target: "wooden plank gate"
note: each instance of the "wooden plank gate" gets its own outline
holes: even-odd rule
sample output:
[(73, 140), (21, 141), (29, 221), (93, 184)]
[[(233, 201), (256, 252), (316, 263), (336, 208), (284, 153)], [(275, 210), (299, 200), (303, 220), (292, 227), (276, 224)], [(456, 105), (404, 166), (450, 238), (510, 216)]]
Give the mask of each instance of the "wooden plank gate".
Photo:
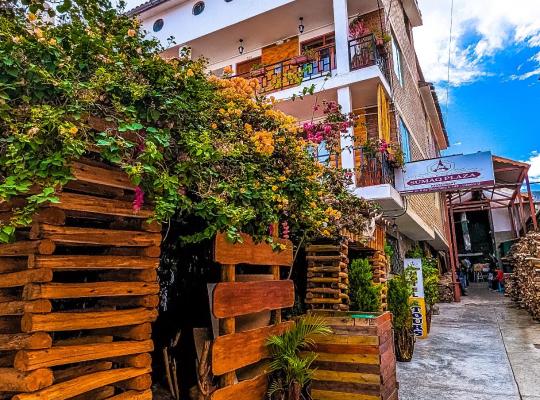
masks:
[[(212, 344), (212, 374), (220, 377), (220, 386), (211, 396), (211, 400), (264, 400), (266, 395), (268, 382), (268, 369), (264, 362), (269, 356), (266, 342), (269, 336), (282, 334), (294, 324), (290, 321), (281, 322), (281, 309), (294, 306), (294, 286), (291, 280), (280, 280), (280, 267), (292, 267), (293, 260), (292, 244), (289, 240), (276, 239), (286, 246), (285, 250), (278, 252), (273, 251), (271, 246), (263, 243), (257, 245), (248, 235), (242, 235), (243, 242), (235, 244), (228, 242), (224, 234), (216, 236), (214, 260), (221, 265), (221, 282), (216, 285), (213, 291), (212, 306), (214, 317), (219, 319), (219, 335)], [(238, 322), (243, 316), (271, 311), (271, 323), (248, 330), (239, 330)], [(255, 266), (262, 266), (270, 269), (272, 280), (247, 282), (243, 278), (250, 276), (236, 273), (240, 264), (247, 271), (256, 269)]]
[[(110, 399), (114, 400), (151, 399), (151, 324), (157, 317), (158, 296), (157, 269), (159, 263), (161, 236), (159, 224), (146, 223), (153, 212), (145, 207), (137, 213), (133, 211), (134, 187), (124, 173), (93, 161), (73, 163), (72, 170), (76, 180), (67, 184), (59, 195), (60, 202), (40, 209), (30, 230), (18, 229), (15, 243), (0, 245), (0, 397), (16, 400)], [(8, 218), (13, 205), (24, 204), (24, 199), (14, 199), (11, 204), (0, 204), (2, 218)]]

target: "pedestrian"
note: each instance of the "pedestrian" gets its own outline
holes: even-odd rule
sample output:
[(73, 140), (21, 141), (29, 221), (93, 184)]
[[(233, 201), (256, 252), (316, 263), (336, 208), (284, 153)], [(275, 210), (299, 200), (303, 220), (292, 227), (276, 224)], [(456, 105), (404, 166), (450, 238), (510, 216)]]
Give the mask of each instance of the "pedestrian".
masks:
[(466, 280), (463, 268), (460, 268), (458, 272), (456, 272), (457, 276), (461, 291), (462, 296), (467, 296), (465, 280)]
[(488, 287), (491, 292), (493, 289), (494, 274), (493, 269), (492, 271), (491, 267), (488, 273), (487, 280), (488, 278)]
[(499, 293), (503, 293), (504, 291), (503, 280), (504, 282), (504, 274), (501, 268), (498, 268), (496, 271), (496, 277), (497, 285), (497, 289)]
[(467, 258), (466, 258), (462, 260), (464, 277), (464, 283), (465, 287), (468, 287), (469, 285), (469, 277), (471, 270), (471, 261)]

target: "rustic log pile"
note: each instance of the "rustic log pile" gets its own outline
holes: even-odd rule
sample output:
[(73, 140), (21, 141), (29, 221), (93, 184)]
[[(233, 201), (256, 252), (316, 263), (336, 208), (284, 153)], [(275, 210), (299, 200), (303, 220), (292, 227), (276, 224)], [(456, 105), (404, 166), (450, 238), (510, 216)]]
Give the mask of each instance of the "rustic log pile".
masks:
[(348, 255), (348, 241), (343, 238), (335, 241), (323, 241), (309, 244), (306, 248), (308, 268), (307, 277), (307, 286), (306, 303), (310, 309), (329, 309), (345, 311), (349, 310), (349, 287), (348, 266), (349, 262)]
[(454, 285), (452, 281), (452, 276), (450, 271), (448, 273), (441, 275), (438, 285), (439, 297), (439, 302), (444, 303), (450, 303), (454, 302)]
[[(212, 293), (212, 314), (218, 321), (218, 335), (212, 343), (211, 354), (211, 372), (214, 377), (219, 377), (219, 387), (211, 389), (211, 398), (208, 391), (199, 399), (224, 400), (240, 399), (245, 400), (260, 400), (266, 397), (268, 385), (268, 375), (267, 360), (270, 354), (266, 344), (269, 336), (282, 334), (295, 324), (291, 321), (282, 321), (280, 309), (292, 307), (294, 303), (294, 283), (290, 280), (280, 280), (282, 267), (292, 267), (293, 259), (292, 244), (289, 240), (275, 239), (285, 245), (286, 249), (278, 253), (272, 250), (270, 245), (263, 243), (256, 244), (248, 235), (243, 235), (242, 243), (233, 244), (227, 241), (225, 235), (220, 234), (216, 237), (214, 259), (221, 266), (221, 281), (214, 286)], [(270, 269), (269, 280), (251, 279), (261, 275), (238, 273), (237, 265), (242, 265), (245, 272), (262, 268)]]
[(311, 396), (313, 400), (363, 399), (398, 400), (398, 389), (391, 312), (356, 315), (351, 312), (311, 311), (317, 315), (322, 315), (332, 329), (333, 335), (316, 337), (314, 350), (318, 355), (314, 363), (313, 380), (311, 387)]
[(387, 276), (389, 268), (389, 263), (387, 257), (384, 252), (379, 251), (375, 251), (369, 258), (370, 263), (372, 266), (373, 282), (381, 285), (381, 311), (386, 311), (388, 307), (387, 300), (387, 295), (388, 289), (386, 284), (387, 280)]
[[(103, 164), (88, 160), (83, 163), (74, 163), (71, 168), (76, 179), (67, 184), (59, 194), (59, 203), (51, 203), (41, 208), (30, 229), (19, 229), (14, 243), (0, 245), (0, 397), (16, 400), (111, 399), (117, 400), (138, 399), (151, 399), (151, 324), (157, 317), (158, 296), (157, 269), (160, 255), (161, 229), (159, 224), (146, 222), (153, 212), (145, 207), (136, 213), (133, 208), (134, 188), (126, 175)], [(26, 200), (17, 198), (11, 203), (0, 204), (2, 218), (9, 218), (12, 207), (23, 205)]]
[(507, 257), (507, 261), (513, 266), (514, 272), (505, 284), (507, 294), (522, 307), (528, 310), (535, 319), (540, 319), (540, 232), (531, 232), (513, 245)]

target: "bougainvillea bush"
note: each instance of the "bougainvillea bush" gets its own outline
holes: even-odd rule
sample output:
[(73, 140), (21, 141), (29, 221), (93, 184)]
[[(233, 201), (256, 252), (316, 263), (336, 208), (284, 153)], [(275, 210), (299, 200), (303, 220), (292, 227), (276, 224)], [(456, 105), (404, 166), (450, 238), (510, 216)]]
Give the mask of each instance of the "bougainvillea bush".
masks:
[[(271, 242), (270, 224), (278, 221), (284, 234), (332, 235), (342, 227), (360, 233), (372, 207), (348, 193), (343, 172), (329, 169), (316, 161), (310, 153), (310, 143), (305, 132), (293, 118), (274, 110), (272, 101), (257, 94), (258, 81), (238, 78), (223, 79), (207, 75), (204, 60), (191, 60), (188, 55), (166, 61), (158, 55), (163, 49), (156, 41), (147, 39), (137, 20), (120, 13), (104, 0), (53, 2), (47, 13), (39, 1), (18, 5), (7, 0), (0, 1), (0, 200), (7, 201), (16, 196), (27, 196), (26, 206), (16, 209), (13, 218), (1, 226), (0, 241), (10, 240), (16, 227), (29, 225), (37, 204), (57, 201), (56, 194), (71, 178), (69, 163), (82, 157), (98, 157), (125, 170), (137, 186), (135, 210), (150, 200), (155, 208), (155, 219), (162, 221), (190, 221), (190, 232), (181, 239), (193, 242), (212, 237), (219, 231), (227, 232), (233, 241), (241, 230)], [(51, 23), (48, 14), (55, 14), (55, 22)]]

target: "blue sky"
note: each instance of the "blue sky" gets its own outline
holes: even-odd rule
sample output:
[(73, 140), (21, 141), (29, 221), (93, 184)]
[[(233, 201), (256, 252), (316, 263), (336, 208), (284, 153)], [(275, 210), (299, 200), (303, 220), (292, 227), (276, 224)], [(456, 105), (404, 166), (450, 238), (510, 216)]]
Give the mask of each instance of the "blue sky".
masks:
[[(424, 19), (424, 26), (415, 29), (415, 45), (427, 80), (434, 82), (438, 90), (452, 146), (446, 154), (467, 153), (483, 150), (490, 150), (497, 155), (531, 163), (530, 176), (540, 182), (540, 84), (540, 0), (454, 0), (453, 27), (452, 41), (450, 47), (450, 84), (448, 84), (448, 62), (451, 0), (419, 0)], [(448, 88), (448, 112), (446, 115), (446, 100)]]

